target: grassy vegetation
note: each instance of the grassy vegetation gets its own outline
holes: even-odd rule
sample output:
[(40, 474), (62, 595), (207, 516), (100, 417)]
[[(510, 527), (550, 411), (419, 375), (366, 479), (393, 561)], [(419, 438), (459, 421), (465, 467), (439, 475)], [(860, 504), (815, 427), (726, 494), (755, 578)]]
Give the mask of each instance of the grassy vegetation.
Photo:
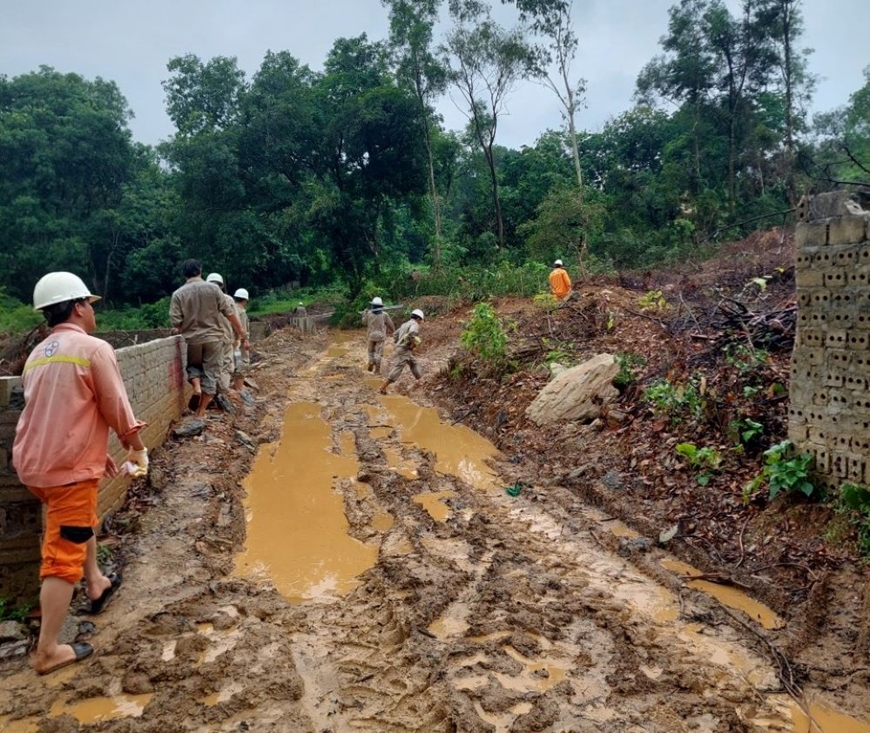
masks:
[(0, 287), (0, 333), (6, 333), (11, 334), (29, 332), (43, 320), (41, 314), (35, 312), (29, 304), (25, 304), (6, 294), (4, 289)]

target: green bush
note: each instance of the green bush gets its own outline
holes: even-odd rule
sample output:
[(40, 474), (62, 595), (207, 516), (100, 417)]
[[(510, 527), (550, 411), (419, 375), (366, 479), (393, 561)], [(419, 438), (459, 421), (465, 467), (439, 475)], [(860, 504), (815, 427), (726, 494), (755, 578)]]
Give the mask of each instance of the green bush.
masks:
[(4, 288), (0, 287), (0, 333), (18, 334), (30, 331), (44, 320), (41, 314), (33, 310), (32, 305), (28, 303), (24, 303), (7, 294)]
[(488, 303), (478, 303), (474, 308), (471, 316), (460, 336), (460, 341), (463, 346), (478, 357), (494, 366), (499, 366), (503, 364), (506, 358), (507, 335), (493, 307)]
[(658, 380), (645, 389), (643, 393), (643, 399), (651, 405), (656, 414), (670, 416), (672, 423), (677, 423), (687, 416), (693, 419), (699, 419), (704, 413), (706, 403), (700, 392), (697, 378), (693, 377), (682, 385), (675, 385), (665, 379)]

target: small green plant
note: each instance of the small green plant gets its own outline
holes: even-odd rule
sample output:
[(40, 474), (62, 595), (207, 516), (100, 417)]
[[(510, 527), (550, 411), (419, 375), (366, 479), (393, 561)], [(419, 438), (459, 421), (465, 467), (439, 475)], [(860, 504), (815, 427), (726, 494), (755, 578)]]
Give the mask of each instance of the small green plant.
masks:
[(768, 352), (762, 349), (759, 349), (742, 344), (733, 344), (725, 347), (725, 359), (726, 363), (735, 368), (742, 374), (746, 374), (766, 364), (768, 357)]
[(693, 378), (681, 385), (675, 385), (665, 379), (657, 381), (644, 390), (643, 399), (652, 405), (655, 413), (668, 415), (674, 423), (680, 422), (686, 414), (695, 420), (704, 414), (706, 404), (698, 386), (699, 379)]
[(10, 599), (5, 597), (0, 597), (0, 622), (9, 620), (23, 623), (27, 618), (32, 608), (32, 604), (27, 603), (17, 606), (13, 606)]
[(744, 397), (748, 398), (752, 398), (764, 389), (762, 386), (756, 385), (748, 385), (743, 387), (743, 393)]
[(870, 559), (870, 489), (853, 483), (846, 483), (840, 486), (839, 494), (834, 503), (834, 511), (843, 517), (849, 524), (853, 526), (857, 534), (858, 550), (862, 557)]
[(718, 471), (722, 461), (722, 457), (720, 453), (713, 448), (706, 446), (699, 449), (695, 444), (686, 442), (677, 445), (675, 449), (678, 454), (685, 459), (688, 464), (693, 468), (702, 470), (697, 477), (698, 483), (704, 487), (708, 484), (713, 474)]
[(795, 455), (794, 444), (789, 440), (785, 440), (772, 446), (764, 452), (764, 463), (761, 473), (745, 486), (743, 492), (744, 503), (748, 503), (751, 497), (764, 483), (768, 484), (770, 500), (782, 492), (799, 492), (810, 498), (816, 490), (810, 478), (814, 456), (808, 453)]
[(541, 341), (548, 350), (544, 358), (545, 363), (549, 364), (558, 363), (564, 365), (574, 360), (569, 350), (573, 346), (571, 345), (545, 338)]
[(557, 308), (560, 302), (550, 293), (538, 293), (533, 298), (533, 303), (547, 312), (551, 312)]
[(646, 360), (642, 357), (638, 355), (629, 353), (621, 353), (615, 355), (615, 361), (619, 367), (619, 371), (613, 381), (613, 385), (619, 389), (623, 389), (637, 382), (637, 378), (636, 369), (646, 365)]
[(103, 544), (98, 544), (97, 551), (97, 562), (103, 567), (111, 564), (114, 559), (114, 553), (110, 546)]
[(738, 438), (742, 445), (750, 444), (762, 436), (764, 432), (764, 425), (749, 418), (743, 418), (731, 422), (729, 427)]
[(639, 299), (638, 303), (642, 310), (664, 310), (667, 306), (667, 302), (661, 290), (651, 290)]
[(471, 316), (460, 336), (460, 342), (467, 349), (485, 361), (497, 364), (503, 363), (506, 357), (507, 335), (493, 307), (488, 303), (478, 303), (474, 308)]

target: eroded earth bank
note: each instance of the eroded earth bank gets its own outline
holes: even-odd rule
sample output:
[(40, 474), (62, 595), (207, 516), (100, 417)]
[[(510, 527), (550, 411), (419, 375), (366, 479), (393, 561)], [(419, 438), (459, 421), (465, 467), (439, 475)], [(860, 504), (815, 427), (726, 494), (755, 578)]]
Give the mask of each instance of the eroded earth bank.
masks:
[[(103, 616), (77, 618), (69, 632), (90, 638), (98, 651), (91, 660), (39, 679), (20, 657), (0, 667), (0, 729), (14, 731), (612, 731), (639, 732), (809, 730), (805, 716), (787, 693), (770, 643), (785, 621), (762, 608), (737, 612), (686, 586), (662, 564), (666, 556), (629, 530), (566, 489), (523, 487), (516, 497), (506, 491), (505, 463), (484, 440), (432, 409), (427, 388), (380, 397), (377, 378), (363, 370), (363, 334), (300, 336), (282, 330), (262, 344), (255, 405), (240, 404), (234, 417), (214, 413), (199, 436), (171, 438), (156, 454), (149, 482), (135, 485), (126, 509), (111, 520), (112, 554), (124, 571), (124, 585)], [(827, 733), (870, 730), (870, 726), (815, 707)], [(428, 356), (430, 375), (440, 366)]]

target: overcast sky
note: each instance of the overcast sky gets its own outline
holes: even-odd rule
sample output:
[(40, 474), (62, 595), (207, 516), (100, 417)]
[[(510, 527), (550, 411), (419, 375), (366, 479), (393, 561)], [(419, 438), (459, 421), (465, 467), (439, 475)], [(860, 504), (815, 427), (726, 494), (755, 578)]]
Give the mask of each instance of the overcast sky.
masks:
[[(130, 125), (136, 140), (152, 144), (173, 135), (173, 126), (166, 115), (161, 82), (169, 76), (165, 66), (171, 57), (192, 53), (204, 60), (220, 55), (235, 56), (248, 77), (256, 72), (267, 50), (285, 50), (315, 70), (319, 70), (335, 38), (367, 34), (370, 40), (384, 40), (388, 27), (387, 10), (377, 0), (0, 0), (0, 73), (10, 78), (46, 65), (92, 79), (99, 76), (117, 83), (136, 116)], [(667, 29), (667, 9), (678, 0), (575, 0), (573, 15), (581, 45), (574, 72), (588, 80), (587, 107), (578, 117), (578, 128), (597, 131), (606, 120), (630, 108), (637, 73), (660, 49), (658, 42)], [(810, 70), (821, 77), (812, 110), (827, 111), (843, 104), (863, 83), (862, 69), (870, 63), (867, 29), (869, 0), (803, 0), (806, 29), (802, 45), (816, 50), (810, 58)], [(500, 128), (498, 143), (515, 148), (533, 143), (544, 130), (561, 126), (560, 110), (552, 93), (530, 82), (520, 85), (508, 102), (509, 113)], [(448, 129), (460, 129), (466, 122), (448, 97), (438, 105)], [(509, 11), (493, 0), (498, 18), (509, 25)], [(726, 0), (734, 8), (738, 0)]]

